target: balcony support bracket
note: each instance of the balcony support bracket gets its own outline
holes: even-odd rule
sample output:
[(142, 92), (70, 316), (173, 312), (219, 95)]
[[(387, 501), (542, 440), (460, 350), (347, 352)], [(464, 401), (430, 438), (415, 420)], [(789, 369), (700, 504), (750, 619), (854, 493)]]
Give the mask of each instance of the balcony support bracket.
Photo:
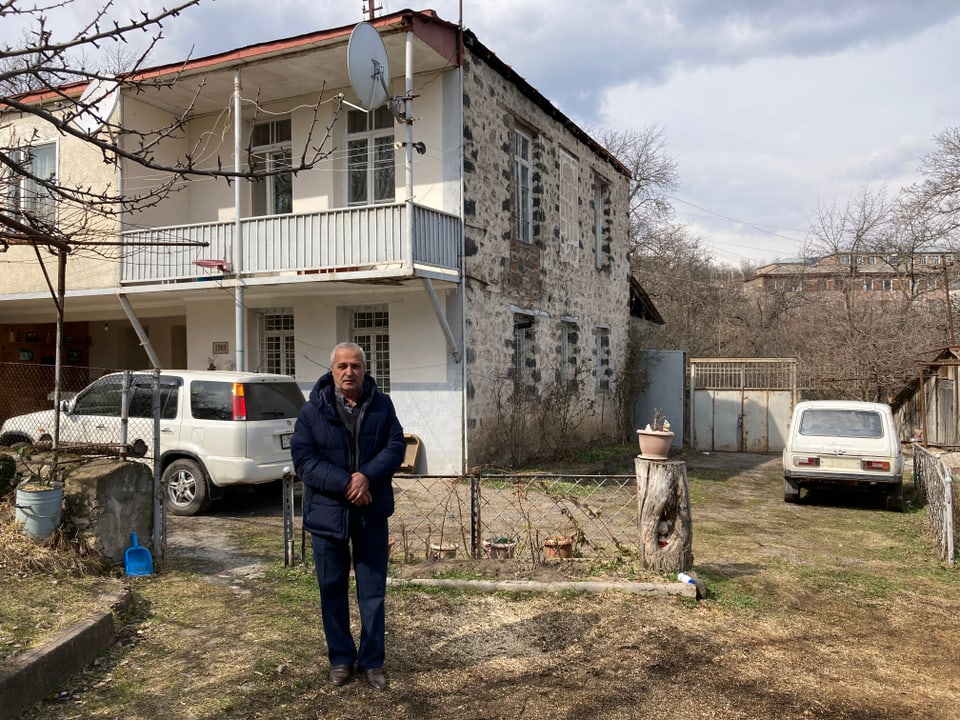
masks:
[(448, 322), (430, 278), (423, 278), (424, 286), (430, 299), (437, 317), (446, 339), (448, 347), (455, 362), (460, 363), (462, 358), (462, 352), (458, 344), (451, 328)]

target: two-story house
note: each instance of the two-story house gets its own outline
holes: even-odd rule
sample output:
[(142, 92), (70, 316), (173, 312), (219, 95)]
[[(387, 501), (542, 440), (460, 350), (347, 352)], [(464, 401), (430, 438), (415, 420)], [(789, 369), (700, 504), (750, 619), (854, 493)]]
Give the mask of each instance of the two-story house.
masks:
[[(422, 439), (419, 472), (450, 473), (503, 458), (504, 428), (518, 397), (579, 378), (577, 401), (591, 408), (579, 431), (583, 439), (614, 430), (616, 419), (616, 378), (625, 354), (632, 297), (627, 256), (628, 170), (471, 33), (428, 12), (404, 11), (373, 19), (390, 61), (389, 92), (402, 99), (400, 114), (384, 105), (366, 113), (348, 78), (348, 43), (353, 26), (333, 28), (140, 71), (137, 77), (172, 81), (135, 92), (121, 82), (112, 109), (113, 120), (138, 133), (116, 142), (150, 141), (149, 131), (183, 115), (182, 132), (151, 149), (158, 161), (190, 155), (198, 165), (220, 163), (274, 171), (266, 179), (232, 182), (195, 176), (153, 206), (100, 218), (95, 236), (105, 240), (102, 249), (70, 252), (66, 274), (65, 363), (110, 368), (176, 367), (256, 370), (292, 374), (306, 388), (327, 369), (332, 346), (347, 339), (365, 347), (370, 372), (393, 399), (405, 429)], [(125, 158), (106, 164), (99, 149), (48, 128), (36, 115), (4, 112), (0, 147), (29, 136), (34, 158), (66, 182), (120, 188), (133, 198), (170, 179)], [(0, 276), (0, 361), (49, 362), (54, 307), (33, 248), (10, 246)], [(329, 154), (311, 169), (297, 174), (282, 171), (327, 127)], [(537, 402), (523, 406), (530, 433), (552, 431), (534, 421)], [(62, 98), (40, 92), (32, 99), (56, 112)], [(27, 355), (28, 337), (38, 346)]]

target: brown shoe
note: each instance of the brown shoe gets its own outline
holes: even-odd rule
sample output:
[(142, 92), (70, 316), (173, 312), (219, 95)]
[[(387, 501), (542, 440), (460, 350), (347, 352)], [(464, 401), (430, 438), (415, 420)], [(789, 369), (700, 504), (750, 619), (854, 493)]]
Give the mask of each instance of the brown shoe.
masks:
[(350, 677), (352, 673), (352, 666), (347, 664), (342, 665), (333, 665), (330, 670), (329, 679), (331, 684), (338, 687), (344, 685)]
[(382, 668), (373, 668), (365, 670), (365, 675), (368, 685), (376, 690), (381, 691), (385, 690), (387, 686), (387, 680), (384, 672)]

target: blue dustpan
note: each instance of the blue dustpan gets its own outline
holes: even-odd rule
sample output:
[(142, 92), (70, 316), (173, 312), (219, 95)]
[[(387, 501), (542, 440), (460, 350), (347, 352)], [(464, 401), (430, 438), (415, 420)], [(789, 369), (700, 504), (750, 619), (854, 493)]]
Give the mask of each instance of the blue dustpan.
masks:
[(151, 554), (148, 548), (139, 545), (136, 533), (131, 533), (132, 542), (132, 546), (126, 550), (124, 558), (126, 574), (132, 576), (144, 576), (153, 574), (153, 562)]

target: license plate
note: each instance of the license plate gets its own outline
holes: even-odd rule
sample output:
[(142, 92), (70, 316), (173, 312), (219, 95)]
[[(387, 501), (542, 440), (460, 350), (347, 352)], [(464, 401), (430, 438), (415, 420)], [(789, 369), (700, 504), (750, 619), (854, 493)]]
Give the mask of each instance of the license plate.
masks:
[(280, 435), (281, 449), (289, 449), (291, 445), (292, 433), (287, 434)]
[(861, 463), (860, 458), (842, 457), (827, 457), (821, 456), (820, 468), (838, 469), (853, 470), (860, 469)]

